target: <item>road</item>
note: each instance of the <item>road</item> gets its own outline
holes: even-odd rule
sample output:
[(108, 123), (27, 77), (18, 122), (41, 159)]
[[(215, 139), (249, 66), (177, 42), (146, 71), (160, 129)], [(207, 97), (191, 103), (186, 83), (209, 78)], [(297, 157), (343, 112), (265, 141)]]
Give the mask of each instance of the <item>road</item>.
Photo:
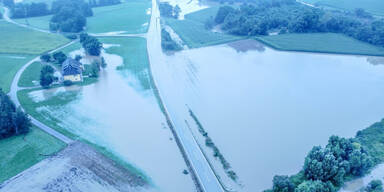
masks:
[[(16, 74), (12, 82), (11, 87), (9, 94), (8, 94), (17, 107), (22, 107), (19, 101), (17, 96), (17, 92), (22, 89), (18, 85), (19, 80), (22, 74), (27, 67), (33, 63), (40, 60), (40, 58), (36, 57), (21, 67)], [(31, 120), (32, 124), (43, 130), (49, 134), (57, 138), (67, 144), (74, 142), (73, 140), (60, 133), (53, 129), (47, 126), (34, 118), (30, 116), (29, 116)], [(66, 47), (76, 42), (77, 41), (73, 41), (69, 43), (56, 49), (49, 52), (50, 53), (56, 52), (56, 51)]]
[[(192, 169), (203, 191), (210, 192), (223, 192), (224, 190), (213, 171), (204, 155), (198, 145), (189, 129), (185, 127), (175, 125), (186, 125), (183, 123), (179, 123), (175, 124), (175, 122), (180, 120), (173, 117), (169, 115), (166, 104), (161, 101), (165, 108), (166, 114), (169, 119), (171, 123), (175, 133), (175, 137), (179, 139), (180, 143), (179, 148), (180, 146), (185, 154), (185, 156), (189, 162)], [(162, 51), (161, 44), (161, 33), (160, 16), (156, 0), (152, 0), (152, 13), (151, 20), (147, 36), (147, 44), (148, 54), (151, 71), (152, 76), (154, 80), (155, 85), (162, 79), (156, 79), (156, 67), (153, 65), (159, 65), (160, 62), (165, 62), (165, 56)], [(162, 97), (161, 90), (157, 89), (159, 93), (160, 101)]]

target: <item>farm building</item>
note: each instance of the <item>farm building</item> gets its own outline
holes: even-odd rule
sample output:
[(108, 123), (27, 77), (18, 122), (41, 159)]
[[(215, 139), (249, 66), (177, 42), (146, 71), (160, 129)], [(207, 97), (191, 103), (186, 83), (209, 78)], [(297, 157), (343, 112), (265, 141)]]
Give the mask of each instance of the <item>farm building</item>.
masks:
[(68, 80), (74, 82), (78, 82), (83, 80), (82, 73), (83, 69), (82, 64), (78, 61), (71, 58), (68, 58), (63, 62), (62, 67), (62, 72), (63, 80), (66, 81)]

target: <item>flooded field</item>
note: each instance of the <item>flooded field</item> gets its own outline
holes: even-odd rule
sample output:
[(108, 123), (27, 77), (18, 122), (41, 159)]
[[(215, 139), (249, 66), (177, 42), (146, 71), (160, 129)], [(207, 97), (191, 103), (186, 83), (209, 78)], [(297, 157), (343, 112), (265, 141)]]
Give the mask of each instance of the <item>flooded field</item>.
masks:
[[(156, 190), (163, 191), (194, 191), (194, 185), (190, 176), (183, 174), (183, 170), (187, 168), (161, 111), (151, 89), (137, 88), (141, 85), (135, 73), (124, 70), (116, 70), (126, 62), (130, 62), (108, 50), (118, 49), (121, 45), (109, 45), (105, 44), (106, 52), (101, 53), (108, 65), (106, 69), (101, 70), (98, 83), (82, 87), (56, 88), (58, 89), (32, 91), (28, 94), (30, 99), (37, 103), (54, 99), (69, 100), (59, 105), (42, 105), (36, 109), (40, 114), (44, 115), (45, 121), (55, 120), (59, 126), (75, 134), (112, 152), (128, 163), (133, 165), (149, 177)], [(79, 50), (71, 53), (70, 55), (85, 54)], [(81, 62), (89, 63), (85, 57)]]
[[(270, 187), (274, 174), (294, 174), (300, 170), (307, 152), (315, 145), (325, 145), (330, 135), (337, 135), (345, 137), (353, 137), (358, 130), (365, 128), (384, 117), (384, 103), (380, 102), (384, 95), (384, 66), (370, 64), (371, 57), (285, 52), (276, 51), (251, 41), (245, 41), (239, 43), (187, 50), (165, 57), (165, 61), (152, 66), (159, 90), (171, 116), (179, 120), (174, 123), (180, 127), (189, 127), (196, 135), (198, 127), (188, 110), (192, 111), (238, 176), (238, 182), (242, 191), (261, 191)], [(204, 149), (209, 156), (213, 154), (209, 149)], [(200, 141), (201, 147), (206, 145)]]

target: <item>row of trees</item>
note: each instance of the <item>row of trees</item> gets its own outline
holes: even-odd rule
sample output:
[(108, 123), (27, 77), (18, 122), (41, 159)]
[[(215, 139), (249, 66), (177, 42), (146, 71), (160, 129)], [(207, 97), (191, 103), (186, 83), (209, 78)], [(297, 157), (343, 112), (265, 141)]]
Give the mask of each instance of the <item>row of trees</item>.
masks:
[(174, 6), (171, 5), (167, 2), (163, 2), (159, 4), (159, 7), (160, 13), (162, 17), (166, 17), (178, 19), (181, 11), (180, 7), (178, 5)]
[(74, 32), (74, 33), (82, 31), (86, 25), (86, 17), (93, 16), (93, 12), (90, 5), (83, 0), (57, 0), (52, 3), (52, 8), (51, 10), (54, 14), (50, 21), (50, 31), (70, 32)]
[(92, 36), (90, 36), (86, 33), (82, 33), (81, 35), (80, 33), (80, 42), (82, 45), (87, 54), (94, 56), (99, 56), (103, 47), (101, 42), (96, 38)]
[(60, 66), (67, 58), (67, 56), (61, 51), (59, 51), (52, 54), (53, 55), (49, 54), (44, 54), (39, 58), (44, 62), (48, 63), (50, 62), (54, 62)]
[(368, 13), (361, 9), (357, 9), (353, 12), (346, 12), (323, 10), (299, 4), (293, 0), (281, 0), (267, 1), (261, 0), (253, 4), (243, 4), (240, 8), (236, 9), (230, 6), (225, 6), (220, 8), (214, 20), (215, 24), (220, 24), (222, 29), (232, 34), (245, 36), (264, 35), (268, 35), (269, 32), (290, 33), (330, 32), (337, 33), (341, 33), (352, 37), (356, 39), (370, 43), (375, 45), (384, 46), (384, 19), (375, 19)]
[(273, 186), (272, 190), (268, 190), (266, 191), (279, 192), (335, 192), (338, 187), (342, 186), (346, 179), (347, 178), (362, 176), (368, 172), (370, 168), (372, 168), (374, 164), (373, 159), (359, 142), (354, 139), (349, 139), (331, 136), (325, 148), (318, 146), (316, 146), (310, 151), (305, 159), (303, 170), (298, 174), (292, 177), (284, 176), (275, 176), (273, 180)]
[(12, 18), (17, 18), (34, 17), (48, 15), (51, 13), (48, 8), (47, 4), (42, 2), (40, 3), (18, 3), (11, 7), (12, 14)]
[(16, 108), (15, 104), (11, 101), (9, 97), (0, 89), (0, 139), (6, 138), (15, 135), (26, 134), (29, 130), (31, 126), (31, 124), (30, 120), (26, 114), (19, 108)]
[(182, 49), (182, 48), (178, 43), (173, 40), (168, 32), (164, 29), (162, 29), (161, 34), (162, 39), (161, 40), (161, 45), (164, 50), (173, 51), (177, 51)]

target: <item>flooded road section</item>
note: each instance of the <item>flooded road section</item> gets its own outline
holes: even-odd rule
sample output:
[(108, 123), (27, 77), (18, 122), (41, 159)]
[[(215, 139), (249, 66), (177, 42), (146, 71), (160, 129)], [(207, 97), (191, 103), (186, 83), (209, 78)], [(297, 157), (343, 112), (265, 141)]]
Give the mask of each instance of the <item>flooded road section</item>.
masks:
[[(51, 117), (60, 120), (59, 125), (84, 139), (101, 146), (107, 149), (144, 172), (144, 174), (150, 177), (155, 187), (154, 191), (168, 191), (172, 192), (187, 191), (194, 191), (194, 185), (189, 175), (183, 174), (183, 170), (187, 168), (174, 140), (171, 132), (167, 126), (163, 115), (151, 90), (139, 89), (137, 88), (140, 84), (133, 73), (128, 78), (115, 68), (123, 64), (123, 60), (120, 56), (103, 52), (102, 55), (108, 64), (107, 68), (101, 71), (98, 83), (83, 87), (61, 88), (52, 90), (36, 91), (30, 93), (29, 96), (36, 102), (46, 99), (53, 96), (63, 96), (68, 95), (68, 91), (77, 93), (76, 99), (60, 107), (43, 106), (38, 109), (42, 114), (46, 114), (47, 120)], [(83, 51), (75, 51), (71, 53), (73, 57), (78, 54), (83, 54)], [(120, 46), (118, 45), (106, 45), (105, 47)], [(90, 63), (83, 59), (82, 62)]]
[[(238, 44), (224, 45), (182, 51), (170, 56), (165, 56), (164, 62), (159, 62), (152, 66), (159, 89), (162, 93), (162, 98), (168, 109), (169, 115), (173, 118), (179, 119), (177, 126), (189, 127), (193, 130), (197, 128), (188, 109), (192, 110), (198, 120), (238, 176), (242, 191), (261, 191), (267, 188), (271, 187), (272, 179), (275, 174), (294, 174), (300, 170), (307, 152), (315, 145), (324, 145), (332, 134), (347, 137), (353, 137), (358, 130), (365, 128), (384, 117), (384, 103), (380, 101), (384, 96), (384, 65), (371, 65), (365, 57), (276, 51), (266, 47), (259, 46), (250, 46), (249, 41)], [(206, 150), (207, 155), (213, 155), (212, 151)], [(199, 144), (205, 147), (205, 142)]]

